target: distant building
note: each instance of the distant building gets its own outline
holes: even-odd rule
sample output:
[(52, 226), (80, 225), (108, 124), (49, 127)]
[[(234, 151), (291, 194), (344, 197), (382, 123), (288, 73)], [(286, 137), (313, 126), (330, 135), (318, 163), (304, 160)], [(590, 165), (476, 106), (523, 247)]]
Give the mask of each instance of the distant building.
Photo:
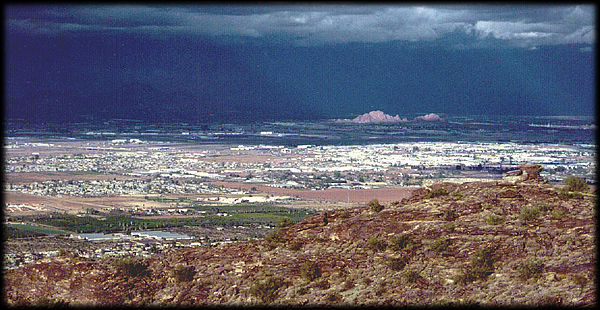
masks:
[(113, 235), (109, 235), (101, 233), (84, 233), (82, 234), (75, 234), (71, 235), (72, 238), (85, 240), (90, 241), (105, 241), (118, 240), (122, 239), (122, 237)]
[(132, 232), (131, 235), (140, 237), (145, 238), (163, 239), (166, 240), (187, 239), (193, 239), (193, 237), (186, 235), (180, 234), (161, 231), (140, 231), (138, 232)]

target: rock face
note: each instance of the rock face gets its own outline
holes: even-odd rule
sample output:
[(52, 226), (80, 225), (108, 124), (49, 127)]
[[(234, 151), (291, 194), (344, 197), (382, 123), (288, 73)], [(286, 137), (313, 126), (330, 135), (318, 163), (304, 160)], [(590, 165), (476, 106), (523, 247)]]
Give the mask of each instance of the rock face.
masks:
[[(364, 206), (315, 214), (294, 225), (278, 229), (277, 237), (212, 247), (172, 249), (143, 260), (147, 271), (129, 275), (118, 270), (115, 258), (96, 259), (68, 256), (49, 258), (4, 273), (4, 301), (11, 305), (26, 305), (45, 303), (67, 303), (71, 305), (213, 305), (249, 305), (259, 303), (271, 303), (277, 305), (333, 304), (374, 305), (459, 304), (520, 305), (561, 304), (582, 306), (596, 303), (594, 196), (586, 194), (578, 199), (560, 196), (552, 185), (536, 183), (471, 182), (459, 184), (439, 183), (430, 190), (420, 188), (410, 197), (388, 204), (378, 213)], [(182, 266), (194, 267), (190, 278), (177, 280), (174, 271)], [(524, 165), (521, 175), (535, 176), (536, 169)], [(487, 265), (474, 265), (485, 260)]]
[(407, 119), (401, 119), (398, 115), (394, 116), (388, 115), (381, 111), (377, 110), (378, 111), (372, 111), (358, 116), (352, 120), (352, 122), (359, 123), (371, 123), (392, 122), (400, 122), (407, 121)]
[(507, 172), (503, 180), (513, 183), (522, 182), (541, 182), (543, 183), (548, 182), (542, 178), (540, 174), (543, 169), (541, 165), (528, 163), (519, 165), (519, 170), (515, 170)]
[(431, 113), (426, 115), (420, 116), (415, 118), (415, 120), (429, 121), (441, 121), (441, 117), (438, 115), (434, 113)]

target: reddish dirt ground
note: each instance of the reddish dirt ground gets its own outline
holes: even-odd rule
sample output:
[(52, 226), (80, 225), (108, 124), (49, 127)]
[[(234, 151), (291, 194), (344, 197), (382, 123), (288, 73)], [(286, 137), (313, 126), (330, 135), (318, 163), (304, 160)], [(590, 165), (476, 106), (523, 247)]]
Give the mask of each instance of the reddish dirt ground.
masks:
[(373, 199), (377, 199), (381, 202), (387, 202), (396, 201), (411, 196), (412, 192), (418, 187), (401, 187), (373, 189), (338, 189), (316, 190), (303, 190), (273, 187), (262, 185), (241, 183), (229, 182), (212, 182), (212, 184), (232, 188), (239, 188), (248, 190), (255, 186), (258, 191), (274, 194), (294, 196), (307, 199), (328, 200), (328, 201), (347, 202), (365, 203)]

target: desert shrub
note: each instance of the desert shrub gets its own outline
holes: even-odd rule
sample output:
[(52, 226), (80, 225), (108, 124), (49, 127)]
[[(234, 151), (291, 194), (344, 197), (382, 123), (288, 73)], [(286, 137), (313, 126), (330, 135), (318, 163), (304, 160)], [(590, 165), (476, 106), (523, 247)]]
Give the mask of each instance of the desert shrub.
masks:
[(296, 292), (297, 295), (304, 295), (308, 293), (309, 292), (309, 288), (304, 286), (299, 288), (298, 288)]
[(328, 280), (326, 279), (322, 279), (322, 280), (315, 283), (314, 286), (315, 287), (324, 290), (330, 288), (330, 284)]
[(379, 212), (383, 210), (384, 208), (384, 206), (380, 204), (378, 200), (374, 199), (367, 204), (367, 207), (368, 205), (370, 211), (375, 212)]
[(528, 222), (534, 220), (539, 217), (540, 213), (541, 213), (539, 209), (537, 208), (523, 208), (519, 216), (519, 219), (525, 222)]
[(544, 212), (544, 213), (552, 210), (552, 207), (546, 204), (537, 204), (536, 207), (538, 211), (543, 212)]
[(113, 264), (114, 267), (116, 267), (117, 271), (124, 275), (135, 277), (141, 276), (145, 276), (149, 275), (148, 264), (149, 263), (134, 257), (127, 257), (125, 258), (117, 259)]
[(559, 198), (563, 200), (565, 200), (569, 199), (570, 195), (569, 194), (569, 189), (568, 191), (567, 187), (563, 187), (556, 190), (557, 193)]
[(401, 270), (408, 264), (408, 260), (404, 257), (391, 257), (386, 259), (386, 264), (391, 270), (397, 271)]
[(264, 303), (271, 303), (277, 299), (278, 295), (278, 290), (284, 286), (284, 282), (281, 278), (275, 277), (269, 277), (263, 280), (257, 279), (253, 281), (250, 287), (249, 293), (259, 299)]
[(375, 252), (377, 252), (384, 251), (387, 246), (386, 242), (375, 237), (374, 237), (367, 239), (367, 248), (372, 251)]
[(288, 246), (289, 249), (295, 251), (297, 251), (301, 249), (304, 244), (302, 241), (301, 241), (295, 240), (297, 241), (290, 242)]
[(568, 214), (567, 210), (563, 209), (556, 209), (551, 212), (551, 216), (555, 217), (559, 217), (560, 218), (568, 216)]
[(283, 217), (276, 223), (276, 227), (282, 228), (283, 227), (287, 227), (293, 225), (294, 223), (291, 219), (287, 217)]
[(439, 238), (430, 243), (429, 247), (434, 251), (438, 252), (442, 252), (446, 251), (449, 247), (450, 245), (450, 241), (449, 239)]
[(345, 291), (354, 288), (355, 284), (353, 280), (351, 279), (347, 279), (342, 286), (342, 291)]
[(448, 229), (450, 232), (454, 232), (457, 226), (453, 223), (449, 223), (443, 226)]
[(405, 234), (398, 234), (393, 237), (390, 241), (390, 246), (393, 250), (397, 251), (406, 248), (408, 248), (416, 244), (416, 242), (409, 235)]
[(504, 218), (504, 217), (498, 215), (492, 214), (485, 219), (485, 222), (490, 225), (498, 225), (503, 223), (505, 219)]
[(441, 188), (437, 188), (432, 190), (429, 192), (429, 197), (432, 198), (438, 197), (440, 196), (444, 196), (449, 194), (445, 189)]
[(497, 256), (494, 249), (490, 247), (482, 247), (484, 248), (479, 248), (476, 253), (471, 262), (473, 266), (481, 266), (489, 268), (493, 270), (493, 265), (497, 259)]
[(195, 274), (195, 267), (193, 266), (189, 266), (179, 265), (172, 270), (172, 276), (178, 284), (179, 283), (180, 283), (192, 281)]
[(422, 278), (419, 272), (411, 268), (408, 268), (403, 274), (404, 279), (408, 282), (410, 283), (414, 283), (418, 281), (418, 280)]
[(382, 282), (377, 288), (374, 293), (377, 296), (381, 296), (387, 292), (387, 288), (385, 287), (385, 283)]
[(65, 301), (61, 300), (56, 300), (46, 295), (43, 295), (38, 297), (33, 301), (31, 305), (27, 305), (29, 306), (40, 307), (57, 308), (68, 307), (69, 303)]
[(350, 216), (350, 212), (348, 211), (344, 211), (340, 213), (339, 216), (341, 218), (349, 218)]
[(569, 198), (578, 199), (582, 199), (585, 197), (579, 192), (574, 192), (569, 194)]
[(449, 210), (445, 210), (442, 215), (442, 219), (445, 221), (454, 221), (458, 216), (456, 212), (454, 210), (448, 209)]
[(589, 187), (584, 180), (578, 177), (573, 176), (569, 176), (565, 178), (564, 182), (566, 186), (567, 190), (575, 192), (585, 192), (589, 190)]
[(519, 267), (519, 274), (521, 279), (539, 278), (541, 276), (544, 265), (541, 261), (537, 260), (529, 260)]
[(265, 240), (270, 244), (284, 243), (286, 240), (284, 236), (284, 234), (281, 230), (277, 229), (278, 230), (271, 231), (266, 235)]
[(551, 296), (545, 296), (541, 298), (537, 301), (537, 305), (538, 307), (543, 306), (555, 306), (562, 305), (563, 301), (563, 299), (560, 295), (556, 296), (555, 294), (555, 296), (549, 295)]
[(339, 294), (334, 292), (335, 293), (330, 293), (326, 295), (325, 299), (327, 302), (334, 303), (339, 303), (342, 299), (342, 298)]
[(300, 268), (300, 273), (302, 277), (308, 281), (312, 281), (317, 278), (321, 276), (320, 268), (316, 262), (305, 262)]
[(472, 259), (469, 268), (463, 269), (461, 273), (455, 277), (455, 281), (460, 284), (464, 284), (480, 279), (484, 279), (494, 272), (494, 264), (497, 258), (495, 251), (491, 248), (479, 248)]
[(574, 282), (579, 286), (580, 290), (583, 290), (588, 281), (587, 277), (585, 275), (581, 274), (575, 274), (573, 277)]

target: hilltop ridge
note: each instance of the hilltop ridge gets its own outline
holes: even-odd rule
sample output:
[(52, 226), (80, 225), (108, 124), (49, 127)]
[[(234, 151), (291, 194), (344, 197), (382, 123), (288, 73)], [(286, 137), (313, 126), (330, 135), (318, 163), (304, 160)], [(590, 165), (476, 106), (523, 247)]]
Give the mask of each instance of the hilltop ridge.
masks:
[(524, 178), (489, 182), (440, 183), (416, 190), (412, 196), (384, 205), (374, 201), (362, 207), (317, 213), (293, 225), (284, 224), (264, 239), (218, 246), (213, 248), (173, 249), (150, 258), (128, 261), (121, 259), (90, 259), (65, 255), (5, 272), (5, 301), (11, 305), (48, 303), (89, 304), (177, 305), (192, 304), (352, 304), (359, 305), (466, 304), (506, 305), (521, 304), (535, 305), (546, 304), (595, 305), (595, 255), (594, 194), (567, 192), (524, 173)]

